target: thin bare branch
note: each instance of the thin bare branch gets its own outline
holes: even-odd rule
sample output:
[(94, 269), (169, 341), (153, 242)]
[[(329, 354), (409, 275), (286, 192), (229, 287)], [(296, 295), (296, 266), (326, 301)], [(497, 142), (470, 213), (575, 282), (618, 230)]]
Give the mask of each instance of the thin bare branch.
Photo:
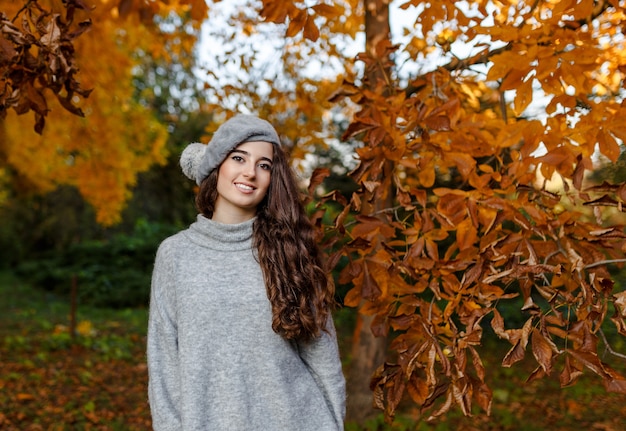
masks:
[(610, 259), (612, 260), (608, 260), (598, 261), (587, 265), (583, 268), (587, 269), (599, 266), (615, 263), (626, 263), (626, 259)]
[(626, 354), (623, 354), (615, 351), (610, 345), (604, 333), (601, 328), (598, 331), (600, 335), (605, 346), (606, 351), (610, 353), (610, 354), (619, 358), (624, 359), (626, 360)]

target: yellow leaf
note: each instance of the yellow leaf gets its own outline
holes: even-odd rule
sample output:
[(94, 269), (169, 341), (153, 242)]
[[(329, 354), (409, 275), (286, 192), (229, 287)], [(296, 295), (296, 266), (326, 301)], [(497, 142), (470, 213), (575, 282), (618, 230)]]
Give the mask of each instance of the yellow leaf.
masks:
[(478, 240), (478, 236), (477, 231), (472, 222), (471, 219), (467, 218), (459, 223), (457, 226), (456, 235), (456, 242), (458, 246), (461, 251), (468, 249), (472, 247), (476, 244)]
[(619, 144), (613, 136), (604, 129), (603, 128), (598, 131), (597, 139), (600, 152), (608, 158), (615, 163), (618, 159), (621, 152)]
[(506, 76), (502, 81), (499, 87), (501, 91), (516, 89), (524, 80), (528, 74), (531, 68), (525, 67), (518, 67), (510, 70)]
[(429, 163), (425, 166), (420, 166), (420, 170), (418, 174), (418, 178), (420, 182), (423, 187), (432, 187), (435, 181), (435, 169), (433, 163)]
[(474, 170), (476, 164), (476, 160), (470, 154), (458, 152), (452, 152), (444, 154), (444, 159), (448, 160), (452, 160), (456, 167), (459, 171), (463, 177), (468, 177)]
[(492, 57), (493, 65), (489, 70), (487, 75), (487, 79), (492, 81), (496, 81), (505, 78), (509, 73), (513, 69), (518, 65), (520, 56), (515, 53), (510, 51), (506, 51), (502, 53)]
[(95, 335), (96, 332), (91, 321), (86, 320), (78, 323), (76, 327), (76, 331), (79, 335), (86, 336), (91, 336)]
[(344, 299), (344, 304), (349, 307), (357, 307), (360, 302), (362, 298), (361, 295), (361, 288), (360, 286), (356, 286), (354, 287), (348, 291)]
[(534, 80), (535, 79), (531, 78), (526, 81), (516, 88), (516, 95), (514, 101), (514, 110), (519, 117), (533, 99), (533, 85)]

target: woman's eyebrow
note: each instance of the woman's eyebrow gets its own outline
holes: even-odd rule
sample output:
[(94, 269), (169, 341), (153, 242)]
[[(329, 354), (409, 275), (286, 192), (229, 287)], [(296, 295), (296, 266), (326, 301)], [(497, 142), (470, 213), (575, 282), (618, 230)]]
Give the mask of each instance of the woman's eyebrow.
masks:
[[(231, 151), (231, 155), (233, 153), (240, 153), (250, 157), (250, 153), (244, 150), (238, 149), (234, 149)], [(267, 157), (262, 156), (260, 159), (263, 160), (273, 163), (272, 159)]]

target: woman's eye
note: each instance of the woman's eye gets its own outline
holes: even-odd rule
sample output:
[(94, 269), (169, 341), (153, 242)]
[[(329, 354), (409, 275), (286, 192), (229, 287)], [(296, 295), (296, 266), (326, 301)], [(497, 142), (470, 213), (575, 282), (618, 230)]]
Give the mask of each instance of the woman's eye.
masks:
[(233, 157), (232, 155), (232, 160), (238, 161), (239, 162), (243, 161), (243, 158), (241, 156), (235, 155)]
[(259, 165), (262, 168), (260, 169), (267, 170), (271, 170), (271, 165), (270, 165), (266, 163), (263, 163)]

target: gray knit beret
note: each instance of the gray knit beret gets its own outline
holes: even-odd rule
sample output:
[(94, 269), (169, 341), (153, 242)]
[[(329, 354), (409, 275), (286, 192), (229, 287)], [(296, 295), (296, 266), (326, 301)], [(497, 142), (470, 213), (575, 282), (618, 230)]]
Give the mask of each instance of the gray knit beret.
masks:
[(262, 141), (280, 145), (280, 140), (274, 127), (267, 121), (252, 115), (238, 114), (225, 122), (217, 129), (208, 145), (197, 143), (190, 143), (181, 154), (180, 164), (184, 174), (199, 185), (214, 169), (218, 167), (230, 152), (241, 143), (253, 141)]

